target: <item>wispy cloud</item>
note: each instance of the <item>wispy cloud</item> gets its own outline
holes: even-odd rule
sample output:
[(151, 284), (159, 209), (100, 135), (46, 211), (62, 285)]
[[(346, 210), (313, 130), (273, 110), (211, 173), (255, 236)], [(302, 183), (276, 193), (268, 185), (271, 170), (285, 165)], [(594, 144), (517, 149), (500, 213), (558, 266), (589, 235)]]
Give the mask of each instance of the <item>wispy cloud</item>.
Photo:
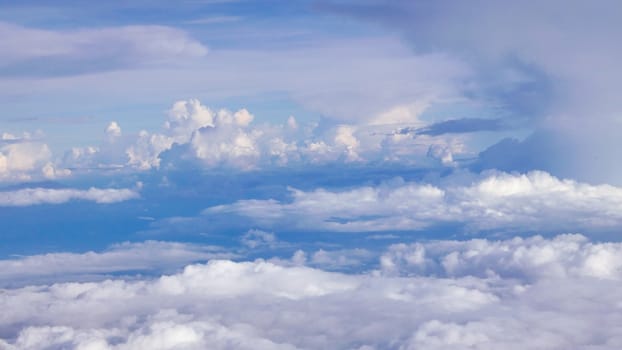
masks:
[(221, 24), (238, 22), (244, 19), (240, 16), (210, 16), (208, 17), (204, 17), (186, 21), (185, 23), (190, 24), (204, 25), (217, 24)]
[(25, 206), (47, 204), (60, 204), (75, 200), (83, 200), (103, 204), (115, 203), (137, 198), (141, 197), (136, 189), (102, 189), (93, 187), (86, 190), (74, 189), (29, 188), (12, 191), (6, 191), (0, 192), (0, 206)]
[(0, 43), (0, 48), (4, 53), (0, 60), (0, 75), (13, 77), (60, 76), (139, 67), (144, 65), (203, 56), (208, 52), (205, 46), (182, 31), (174, 28), (161, 26), (130, 26), (95, 29), (76, 29), (63, 31), (31, 28), (0, 22), (0, 34), (8, 39)]

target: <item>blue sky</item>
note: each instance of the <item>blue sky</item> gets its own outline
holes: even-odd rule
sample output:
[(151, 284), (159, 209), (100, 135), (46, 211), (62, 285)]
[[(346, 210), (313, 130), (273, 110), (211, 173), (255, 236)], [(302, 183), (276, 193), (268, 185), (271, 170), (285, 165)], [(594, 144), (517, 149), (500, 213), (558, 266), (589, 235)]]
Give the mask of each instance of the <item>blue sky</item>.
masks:
[(0, 1), (0, 221), (0, 349), (258, 349), (358, 349), (621, 348), (620, 321), (622, 186), (619, 156), (622, 107), (618, 96), (622, 51), (616, 40), (622, 32), (619, 2), (549, 1), (545, 2), (328, 0), (276, 1), (224, 0), (136, 1), (88, 3), (77, 1)]

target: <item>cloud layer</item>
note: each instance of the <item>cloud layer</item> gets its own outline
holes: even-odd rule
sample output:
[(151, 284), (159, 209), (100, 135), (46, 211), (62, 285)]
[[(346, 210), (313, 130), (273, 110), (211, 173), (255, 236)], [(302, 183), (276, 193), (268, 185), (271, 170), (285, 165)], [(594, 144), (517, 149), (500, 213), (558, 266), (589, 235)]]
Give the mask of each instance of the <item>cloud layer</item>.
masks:
[[(461, 135), (413, 135), (391, 131), (404, 123), (384, 120), (380, 123), (342, 124), (324, 121), (322, 125), (316, 122), (299, 123), (292, 115), (282, 123), (256, 123), (254, 115), (245, 109), (231, 111), (226, 109), (214, 110), (204, 105), (197, 99), (176, 101), (171, 108), (161, 130), (156, 132), (142, 130), (134, 137), (121, 137), (121, 124), (112, 121), (106, 129), (106, 141), (99, 147), (93, 146), (73, 149), (65, 154), (62, 164), (67, 168), (99, 168), (116, 164), (135, 170), (147, 170), (157, 168), (177, 168), (187, 161), (204, 168), (225, 168), (231, 170), (251, 170), (290, 166), (341, 163), (399, 162), (454, 166), (453, 156), (468, 154)], [(401, 114), (395, 111), (387, 114)]]
[(368, 273), (347, 275), (301, 266), (288, 266), (260, 260), (249, 262), (214, 260), (206, 264), (187, 266), (182, 272), (153, 279), (130, 280), (114, 279), (100, 282), (67, 283), (2, 290), (0, 294), (0, 346), (9, 349), (33, 349), (47, 347), (74, 349), (127, 349), (138, 348), (171, 349), (313, 349), (337, 348), (352, 349), (499, 349), (576, 349), (580, 348), (609, 349), (621, 346), (620, 328), (615, 325), (622, 324), (619, 296), (621, 292), (620, 243), (598, 244), (577, 235), (563, 235), (550, 240), (538, 237), (501, 241), (475, 240), (463, 242), (441, 241), (410, 245), (394, 245), (381, 259), (381, 269)]
[(4, 53), (0, 61), (0, 75), (21, 77), (66, 75), (132, 68), (165, 62), (171, 62), (176, 59), (185, 59), (204, 56), (208, 50), (201, 43), (189, 37), (187, 33), (171, 27), (150, 25), (146, 26), (131, 26), (59, 31), (53, 30), (28, 28), (0, 21), (0, 35), (6, 38), (0, 45), (0, 50)]
[(45, 204), (59, 204), (68, 202), (74, 200), (81, 200), (104, 204), (121, 202), (127, 200), (139, 198), (139, 193), (134, 189), (102, 189), (93, 187), (86, 190), (72, 189), (29, 188), (11, 191), (4, 191), (0, 192), (0, 207), (5, 206), (25, 206)]
[(457, 223), (465, 226), (467, 231), (495, 230), (499, 231), (540, 230), (562, 232), (568, 230), (595, 229), (611, 229), (622, 224), (622, 214), (618, 209), (622, 203), (622, 189), (607, 185), (594, 186), (569, 180), (558, 179), (545, 172), (534, 171), (526, 174), (492, 173), (482, 175), (470, 184), (452, 183), (450, 179), (440, 186), (416, 182), (405, 182), (399, 179), (376, 186), (368, 186), (336, 191), (321, 189), (306, 191), (291, 189), (291, 201), (246, 199), (231, 204), (215, 206), (204, 210), (205, 215), (234, 214), (249, 218), (258, 225), (299, 230), (319, 230), (343, 232), (400, 230), (419, 230), (441, 223)]
[(127, 242), (113, 245), (103, 252), (69, 253), (52, 253), (28, 256), (4, 260), (0, 260), (0, 286), (13, 286), (60, 281), (93, 279), (98, 280), (103, 279), (111, 274), (161, 271), (180, 267), (193, 262), (204, 261), (216, 258), (231, 258), (236, 255), (221, 248), (212, 246), (186, 243), (151, 241), (137, 243), (131, 243)]

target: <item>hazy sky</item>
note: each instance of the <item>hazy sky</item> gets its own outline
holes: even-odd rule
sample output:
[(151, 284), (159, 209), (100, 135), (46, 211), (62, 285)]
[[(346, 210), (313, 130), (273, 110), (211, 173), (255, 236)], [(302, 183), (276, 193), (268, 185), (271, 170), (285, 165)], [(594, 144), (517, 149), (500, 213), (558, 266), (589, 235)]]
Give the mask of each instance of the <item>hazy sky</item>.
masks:
[(616, 349), (622, 346), (620, 295), (622, 276), (622, 164), (619, 160), (622, 103), (618, 95), (622, 72), (622, 2), (600, 1), (307, 0), (293, 1), (210, 0), (152, 1), (0, 1), (0, 250), (0, 349), (514, 349)]

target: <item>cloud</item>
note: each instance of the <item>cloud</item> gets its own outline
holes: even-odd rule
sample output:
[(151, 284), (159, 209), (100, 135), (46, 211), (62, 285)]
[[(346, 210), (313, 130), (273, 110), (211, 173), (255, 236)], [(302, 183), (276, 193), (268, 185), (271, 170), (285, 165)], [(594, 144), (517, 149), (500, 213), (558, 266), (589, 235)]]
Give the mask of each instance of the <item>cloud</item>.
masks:
[[(445, 54), (454, 59), (460, 59), (471, 68), (473, 73), (462, 91), (464, 97), (488, 106), (497, 115), (518, 125), (532, 128), (536, 132), (529, 145), (515, 144), (518, 149), (512, 150), (509, 143), (503, 144), (508, 153), (529, 154), (528, 148), (536, 148), (536, 156), (547, 164), (546, 169), (558, 176), (567, 176), (595, 183), (606, 182), (618, 184), (622, 169), (611, 149), (620, 147), (619, 134), (622, 126), (618, 117), (622, 110), (616, 93), (622, 80), (622, 49), (612, 41), (612, 34), (622, 34), (622, 25), (612, 14), (622, 10), (620, 2), (606, 0), (596, 7), (577, 1), (570, 2), (555, 0), (544, 3), (522, 2), (506, 6), (491, 0), (481, 0), (465, 3), (451, 1), (417, 2), (402, 0), (388, 2), (372, 0), (363, 2), (351, 1), (318, 1), (318, 9), (380, 25), (398, 34), (410, 44), (416, 54), (430, 53)], [(586, 23), (590, 30), (581, 30), (575, 23)], [(605, 70), (595, 70), (594, 67), (609, 67)]]
[(558, 179), (545, 172), (534, 171), (525, 174), (492, 173), (482, 175), (469, 185), (463, 185), (449, 181), (442, 186), (413, 182), (405, 182), (399, 178), (376, 186), (356, 187), (348, 190), (332, 191), (321, 189), (306, 191), (291, 189), (289, 201), (245, 199), (232, 204), (210, 207), (203, 212), (208, 216), (233, 214), (250, 219), (256, 224), (266, 228), (284, 228), (306, 231), (310, 229), (323, 231), (352, 232), (406, 230), (420, 230), (444, 223), (456, 223), (464, 226), (467, 232), (492, 231), (533, 231), (562, 232), (568, 230), (604, 230), (616, 228), (622, 222), (622, 216), (613, 209), (622, 205), (622, 189), (607, 185), (594, 186), (569, 180)]
[(11, 191), (4, 191), (0, 192), (0, 206), (26, 206), (46, 204), (60, 204), (75, 200), (83, 200), (103, 204), (115, 203), (137, 198), (141, 197), (136, 189), (102, 189), (92, 187), (86, 190), (74, 189), (28, 188)]
[(277, 236), (273, 233), (253, 229), (248, 231), (242, 236), (240, 240), (243, 245), (251, 249), (253, 249), (264, 246), (273, 246), (277, 241)]
[(0, 50), (4, 53), (0, 61), (0, 75), (17, 77), (36, 76), (70, 75), (120, 69), (131, 68), (181, 59), (204, 56), (208, 50), (203, 45), (180, 30), (162, 26), (131, 26), (73, 30), (50, 30), (29, 28), (7, 23), (0, 23), (0, 35), (7, 38), (0, 46)]
[(163, 133), (150, 133), (146, 131), (141, 131), (135, 144), (128, 147), (126, 153), (129, 159), (128, 164), (143, 169), (147, 169), (160, 166), (161, 154), (172, 149), (174, 145), (179, 146), (181, 153), (180, 157), (190, 157), (209, 167), (228, 165), (237, 168), (254, 168), (260, 156), (258, 140), (263, 134), (262, 130), (248, 128), (255, 117), (244, 108), (235, 112), (223, 109), (216, 112), (203, 105), (196, 99), (177, 101), (170, 110), (167, 120), (164, 124)]
[(146, 241), (138, 243), (127, 242), (113, 245), (101, 252), (71, 253), (52, 253), (0, 260), (0, 284), (5, 287), (28, 284), (90, 279), (99, 280), (110, 277), (110, 274), (146, 272), (160, 272), (164, 270), (174, 270), (189, 263), (217, 258), (232, 258), (234, 254), (225, 252), (221, 247), (184, 243), (153, 241)]
[[(334, 348), (355, 349), (461, 349), (588, 348), (601, 349), (616, 348), (622, 344), (617, 326), (622, 320), (618, 311), (621, 272), (618, 259), (602, 259), (602, 252), (619, 255), (620, 243), (593, 243), (578, 235), (563, 235), (550, 240), (537, 237), (501, 241), (475, 240), (462, 242), (442, 241), (423, 243), (425, 261), (448, 261), (457, 255), (465, 265), (457, 271), (415, 268), (419, 259), (404, 253), (421, 249), (408, 244), (399, 258), (394, 245), (382, 259), (385, 270), (387, 259), (402, 264), (405, 268), (356, 274), (333, 273), (303, 266), (285, 266), (261, 260), (246, 262), (218, 260), (188, 266), (178, 273), (152, 278), (127, 280), (118, 278), (99, 282), (63, 283), (0, 290), (0, 346), (9, 349), (35, 348), (55, 346), (70, 349), (128, 349), (145, 347), (163, 349), (183, 348), (192, 349), (316, 349)], [(602, 270), (584, 269), (592, 258)]]
[(59, 167), (53, 162), (52, 152), (48, 145), (39, 140), (40, 131), (34, 137), (29, 133), (24, 133), (21, 137), (8, 133), (2, 133), (0, 140), (0, 181), (25, 181), (42, 178), (51, 179), (67, 176), (71, 174), (70, 170)]
[[(125, 158), (128, 166), (142, 170), (162, 167), (179, 167), (178, 163), (191, 162), (206, 168), (225, 168), (237, 170), (252, 170), (306, 164), (348, 163), (355, 162), (362, 163), (382, 161), (395, 162), (435, 162), (438, 157), (440, 164), (451, 165), (454, 154), (462, 154), (467, 151), (459, 136), (434, 136), (422, 135), (415, 139), (403, 133), (383, 133), (378, 131), (394, 128), (394, 125), (366, 125), (338, 124), (328, 121), (300, 125), (292, 115), (283, 123), (255, 123), (255, 116), (246, 109), (232, 111), (225, 109), (213, 110), (195, 99), (178, 101), (174, 103), (160, 132), (140, 131), (136, 140), (125, 144), (125, 155), (107, 157), (113, 159)], [(94, 163), (91, 158), (99, 156), (100, 152), (77, 151), (66, 157), (70, 164), (74, 164), (82, 158), (84, 163)], [(441, 148), (444, 156), (436, 156), (438, 152), (430, 152)], [(445, 161), (448, 156), (452, 161)]]
[(593, 243), (585, 236), (578, 234), (564, 234), (548, 239), (538, 236), (524, 238), (516, 237), (512, 239), (495, 241), (484, 239), (477, 239), (465, 241), (436, 241), (407, 244), (396, 244), (389, 247), (387, 252), (381, 258), (381, 272), (390, 275), (430, 275), (452, 278), (470, 276), (488, 277), (497, 276), (504, 279), (515, 278), (529, 282), (554, 278), (566, 278), (589, 277), (616, 280), (622, 279), (622, 243)]
[(116, 138), (121, 136), (121, 129), (119, 125), (116, 121), (111, 121), (113, 122), (110, 122), (105, 131), (108, 136), (112, 139)]
[[(8, 77), (0, 82), (0, 92), (16, 98), (23, 95), (42, 101), (52, 98), (62, 106), (49, 105), (46, 114), (97, 114), (111, 110), (128, 110), (128, 96), (132, 96), (132, 104), (139, 102), (149, 106), (160, 106), (172, 96), (198, 96), (214, 105), (259, 98), (264, 101), (283, 102), (282, 96), (298, 106), (297, 110), (285, 113), (299, 113), (300, 106), (306, 115), (320, 115), (341, 124), (355, 124), (372, 122), (376, 124), (411, 123), (429, 106), (451, 102), (460, 97), (460, 85), (470, 73), (462, 63), (445, 55), (426, 55), (414, 56), (400, 40), (384, 36), (364, 39), (347, 39), (315, 38), (316, 44), (307, 46), (303, 45), (268, 47), (253, 45), (245, 49), (234, 45), (215, 49), (203, 58), (191, 54), (167, 55), (164, 62), (150, 62), (148, 58), (127, 56), (126, 61), (136, 62), (134, 66), (122, 62), (117, 65), (123, 68), (94, 70), (91, 74), (25, 79)], [(31, 114), (26, 105), (19, 100), (10, 106), (14, 115)], [(383, 116), (398, 106), (415, 106), (406, 113), (395, 113), (391, 116)], [(88, 108), (75, 102), (75, 95), (83, 96), (90, 101)], [(150, 108), (151, 113), (157, 113), (162, 107)], [(155, 124), (149, 123), (144, 127), (151, 131)], [(94, 57), (101, 48), (97, 47), (93, 49)], [(44, 62), (37, 65), (43, 68), (48, 67)], [(110, 65), (122, 58), (115, 58)], [(73, 70), (81, 65), (73, 64)], [(118, 55), (125, 58), (129, 53)], [(159, 32), (154, 28), (154, 36)]]

